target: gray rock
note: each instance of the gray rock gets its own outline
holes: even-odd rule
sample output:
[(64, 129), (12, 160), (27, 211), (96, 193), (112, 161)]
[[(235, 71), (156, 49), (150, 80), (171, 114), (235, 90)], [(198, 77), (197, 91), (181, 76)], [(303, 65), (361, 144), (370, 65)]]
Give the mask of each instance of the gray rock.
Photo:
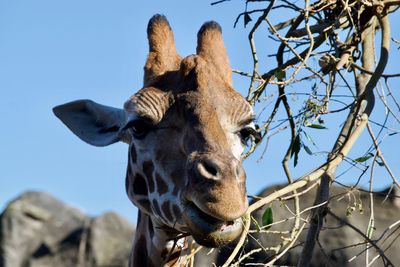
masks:
[(127, 266), (129, 257), (132, 246), (132, 239), (134, 232), (131, 225), (125, 220), (116, 214), (111, 212), (109, 212), (93, 220), (91, 225), (90, 238), (91, 249), (95, 267), (96, 266)]
[(65, 205), (47, 193), (35, 192), (27, 192), (11, 202), (0, 216), (0, 267), (75, 267), (79, 266), (92, 267), (126, 267), (131, 247), (134, 231), (132, 226), (125, 220), (116, 214), (108, 213), (96, 218), (86, 216), (76, 209)]
[(82, 213), (75, 209), (64, 205), (59, 201), (48, 194), (36, 192), (28, 192), (11, 202), (2, 214), (0, 219), (1, 243), (0, 242), (1, 261), (0, 266), (9, 267), (13, 267), (26, 266), (29, 262), (29, 258), (34, 255), (42, 253), (45, 249), (49, 253), (54, 253), (62, 242), (69, 234), (82, 228), (85, 217)]

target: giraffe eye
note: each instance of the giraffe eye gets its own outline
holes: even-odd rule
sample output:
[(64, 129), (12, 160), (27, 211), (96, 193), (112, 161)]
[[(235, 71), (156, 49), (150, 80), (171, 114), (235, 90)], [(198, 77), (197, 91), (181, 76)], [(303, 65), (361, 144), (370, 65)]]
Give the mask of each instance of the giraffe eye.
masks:
[(252, 127), (248, 126), (246, 126), (239, 131), (238, 134), (241, 140), (244, 145), (248, 145), (249, 140), (252, 139), (256, 142), (260, 139), (260, 133), (256, 132), (258, 131)]
[(127, 129), (131, 131), (133, 135), (136, 139), (140, 139), (144, 138), (153, 127), (153, 126), (149, 121), (142, 119), (139, 119), (128, 122), (124, 129)]

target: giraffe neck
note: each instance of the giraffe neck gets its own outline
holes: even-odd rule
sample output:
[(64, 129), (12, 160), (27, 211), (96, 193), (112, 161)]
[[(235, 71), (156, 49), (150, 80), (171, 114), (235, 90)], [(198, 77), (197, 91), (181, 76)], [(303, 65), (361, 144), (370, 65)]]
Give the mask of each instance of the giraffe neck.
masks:
[(187, 247), (187, 241), (185, 237), (174, 241), (170, 239), (176, 238), (177, 233), (169, 233), (152, 222), (151, 217), (145, 214), (139, 210), (137, 227), (131, 255), (129, 267), (151, 267), (159, 266), (172, 267), (185, 266)]

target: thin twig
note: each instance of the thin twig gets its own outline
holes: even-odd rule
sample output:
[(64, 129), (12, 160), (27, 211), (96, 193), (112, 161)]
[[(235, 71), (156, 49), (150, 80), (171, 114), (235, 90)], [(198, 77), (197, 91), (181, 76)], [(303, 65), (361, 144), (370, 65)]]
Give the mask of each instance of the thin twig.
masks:
[(367, 236), (360, 230), (351, 224), (346, 221), (342, 219), (332, 212), (333, 211), (328, 210), (327, 213), (335, 219), (344, 224), (348, 226), (360, 235), (370, 243), (378, 252), (381, 257), (385, 260), (386, 260), (387, 265), (384, 266), (392, 266), (394, 267), (393, 263), (387, 258), (385, 254), (380, 247), (376, 245), (376, 243)]

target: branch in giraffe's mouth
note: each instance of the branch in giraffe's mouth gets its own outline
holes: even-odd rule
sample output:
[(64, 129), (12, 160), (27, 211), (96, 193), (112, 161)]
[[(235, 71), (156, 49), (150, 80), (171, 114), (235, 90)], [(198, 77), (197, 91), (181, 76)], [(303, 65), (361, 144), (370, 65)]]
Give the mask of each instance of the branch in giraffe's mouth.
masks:
[(202, 211), (193, 203), (189, 202), (187, 206), (183, 215), (183, 219), (190, 230), (190, 232), (195, 240), (200, 244), (209, 247), (218, 247), (226, 244), (232, 241), (238, 237), (241, 233), (243, 228), (241, 217), (233, 221), (222, 221), (211, 216), (207, 214)]

